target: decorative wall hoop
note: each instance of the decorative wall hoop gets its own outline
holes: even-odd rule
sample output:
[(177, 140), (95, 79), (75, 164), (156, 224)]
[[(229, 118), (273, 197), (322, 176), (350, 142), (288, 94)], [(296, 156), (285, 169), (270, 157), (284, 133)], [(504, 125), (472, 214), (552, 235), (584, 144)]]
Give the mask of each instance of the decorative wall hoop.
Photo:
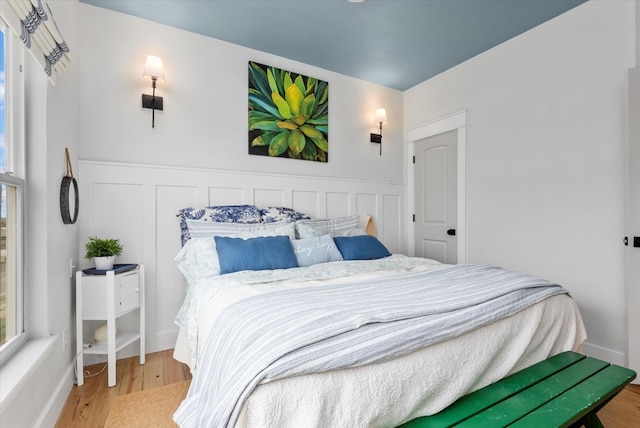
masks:
[[(60, 190), (60, 210), (62, 219), (64, 224), (73, 224), (77, 221), (79, 209), (79, 197), (77, 181), (73, 176), (72, 168), (68, 148), (65, 148), (66, 155), (67, 169), (66, 175), (62, 179)], [(73, 185), (75, 200), (73, 217), (71, 217), (69, 202), (69, 193), (72, 184)]]

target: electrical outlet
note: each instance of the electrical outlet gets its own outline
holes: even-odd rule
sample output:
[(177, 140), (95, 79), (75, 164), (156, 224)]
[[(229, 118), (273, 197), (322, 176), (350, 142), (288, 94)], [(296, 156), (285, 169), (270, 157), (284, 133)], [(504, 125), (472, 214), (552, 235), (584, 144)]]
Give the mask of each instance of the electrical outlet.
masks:
[(69, 343), (68, 333), (68, 329), (66, 328), (65, 327), (62, 333), (62, 343), (63, 351), (66, 351), (67, 348)]

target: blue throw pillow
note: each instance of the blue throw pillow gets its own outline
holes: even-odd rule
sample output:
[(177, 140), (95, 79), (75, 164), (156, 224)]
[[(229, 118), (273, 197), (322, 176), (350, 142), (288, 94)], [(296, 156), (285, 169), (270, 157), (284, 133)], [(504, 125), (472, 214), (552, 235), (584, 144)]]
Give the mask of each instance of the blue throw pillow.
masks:
[(220, 265), (220, 273), (223, 274), (246, 270), (261, 270), (284, 269), (290, 268), (298, 266), (297, 261), (289, 236), (281, 236), (259, 237), (246, 239), (214, 236)]
[(371, 260), (383, 258), (392, 255), (383, 244), (376, 238), (370, 235), (357, 235), (359, 236), (341, 237), (333, 237), (335, 243), (342, 255), (344, 260)]

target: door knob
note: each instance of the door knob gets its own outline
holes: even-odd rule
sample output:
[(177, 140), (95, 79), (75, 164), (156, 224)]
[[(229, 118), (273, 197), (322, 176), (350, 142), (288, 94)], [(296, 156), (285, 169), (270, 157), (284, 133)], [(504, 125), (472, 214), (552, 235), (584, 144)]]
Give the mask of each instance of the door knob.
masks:
[(454, 229), (448, 229), (447, 231), (447, 235), (451, 236), (455, 236), (456, 234), (456, 230)]

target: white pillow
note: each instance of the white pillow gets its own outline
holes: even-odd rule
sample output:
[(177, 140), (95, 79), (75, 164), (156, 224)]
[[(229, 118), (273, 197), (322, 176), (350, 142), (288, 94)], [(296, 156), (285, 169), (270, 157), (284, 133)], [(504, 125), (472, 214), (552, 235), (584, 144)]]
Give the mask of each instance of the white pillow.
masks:
[(322, 236), (328, 234), (335, 236), (342, 236), (350, 233), (354, 230), (359, 228), (360, 219), (359, 215), (350, 216), (331, 219), (309, 220), (298, 220), (295, 224), (298, 235), (300, 239)]
[(220, 266), (214, 238), (210, 237), (193, 238), (189, 239), (176, 256), (174, 260), (178, 268), (182, 273), (189, 284), (195, 283), (201, 279), (210, 276), (220, 274)]
[(216, 236), (248, 238), (285, 235), (295, 240), (295, 227), (294, 223), (288, 220), (284, 221), (267, 223), (252, 223), (250, 224), (238, 223), (214, 222), (188, 219), (186, 221), (191, 238), (202, 237), (212, 237)]
[(334, 241), (330, 235), (322, 235), (324, 236), (295, 240), (291, 241), (298, 264), (298, 266), (303, 267), (310, 266), (316, 264), (344, 260)]

